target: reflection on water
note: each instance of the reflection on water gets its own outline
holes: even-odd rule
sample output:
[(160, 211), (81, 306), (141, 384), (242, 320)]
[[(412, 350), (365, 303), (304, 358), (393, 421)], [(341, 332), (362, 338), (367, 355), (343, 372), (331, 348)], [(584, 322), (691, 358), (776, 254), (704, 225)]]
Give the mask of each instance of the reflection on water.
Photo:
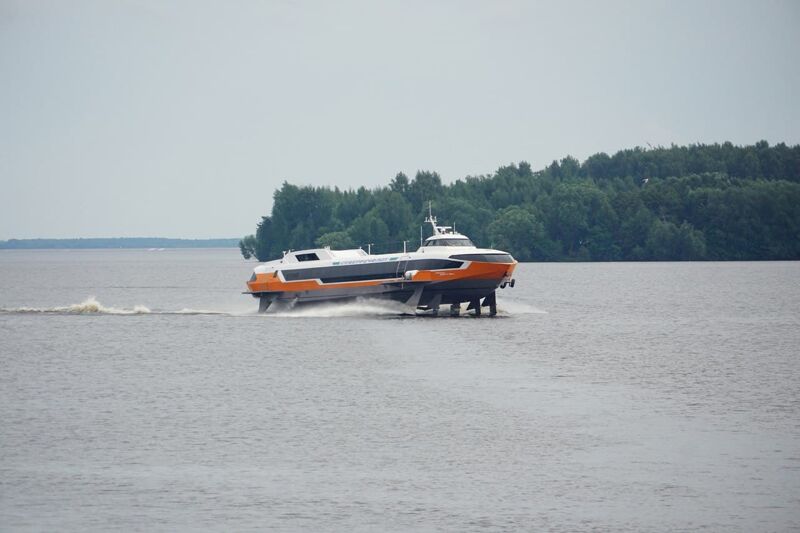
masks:
[(395, 319), (407, 310), (385, 302), (356, 302), (342, 307), (300, 308), (259, 316), (255, 299), (241, 294), (253, 264), (243, 262), (234, 250), (118, 251), (0, 252), (0, 498), (0, 525), (10, 530), (207, 529), (388, 529), (661, 530), (709, 528), (715, 530), (785, 530), (800, 527), (797, 510), (800, 496), (800, 361), (800, 292), (798, 263), (598, 264), (527, 264), (519, 266), (517, 287), (497, 293), (502, 318)]

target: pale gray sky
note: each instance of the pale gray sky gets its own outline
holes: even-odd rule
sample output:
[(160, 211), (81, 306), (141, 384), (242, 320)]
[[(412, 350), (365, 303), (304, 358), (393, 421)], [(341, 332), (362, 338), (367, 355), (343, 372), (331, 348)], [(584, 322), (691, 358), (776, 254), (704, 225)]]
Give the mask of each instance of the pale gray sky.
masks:
[(351, 187), (383, 185), (399, 171), (437, 170), (446, 181), (494, 171), (500, 165), (527, 159), (537, 169), (570, 153), (580, 159), (599, 151), (611, 152), (636, 145), (730, 141), (740, 144), (758, 141), (800, 143), (800, 1), (547, 2), (486, 1), (318, 2), (79, 0), (0, 0), (0, 238), (122, 236), (219, 237), (252, 233), (260, 215), (269, 213), (273, 190), (283, 182)]

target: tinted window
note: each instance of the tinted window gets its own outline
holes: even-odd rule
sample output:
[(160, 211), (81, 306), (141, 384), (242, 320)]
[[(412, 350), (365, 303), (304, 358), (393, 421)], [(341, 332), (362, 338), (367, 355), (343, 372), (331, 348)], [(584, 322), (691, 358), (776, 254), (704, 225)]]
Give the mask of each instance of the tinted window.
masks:
[(431, 240), (426, 242), (425, 246), (465, 246), (474, 247), (474, 245), (469, 239), (463, 238), (456, 239), (441, 239)]
[(299, 262), (310, 261), (314, 261), (319, 260), (319, 258), (316, 253), (307, 253), (305, 254), (297, 254), (296, 257)]
[(325, 283), (366, 280), (371, 279), (382, 279), (398, 277), (398, 262), (388, 262), (384, 263), (374, 263), (332, 266), (325, 267), (283, 270), (284, 278), (288, 281), (294, 281), (308, 279), (320, 279)]
[(452, 269), (459, 268), (463, 263), (459, 261), (446, 260), (442, 259), (422, 259), (420, 260), (411, 260), (407, 262), (406, 270), (429, 270)]
[(513, 263), (514, 261), (513, 257), (508, 254), (460, 254), (451, 256), (452, 258), (473, 261), (503, 263)]

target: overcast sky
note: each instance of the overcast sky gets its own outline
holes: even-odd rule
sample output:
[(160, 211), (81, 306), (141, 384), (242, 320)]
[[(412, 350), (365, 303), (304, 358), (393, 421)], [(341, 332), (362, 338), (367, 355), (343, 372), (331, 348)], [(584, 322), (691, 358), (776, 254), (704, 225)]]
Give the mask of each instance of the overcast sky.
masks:
[(494, 171), (498, 166), (526, 159), (537, 169), (570, 153), (582, 160), (593, 153), (643, 145), (759, 141), (800, 143), (800, 1), (547, 2), (483, 1), (316, 2), (77, 0), (66, 1), (0, 0), (0, 238), (123, 236), (234, 237), (253, 232), (260, 215), (270, 212), (273, 190), (283, 182), (349, 187), (385, 185), (400, 170), (411, 176), (419, 169), (438, 170), (445, 182)]

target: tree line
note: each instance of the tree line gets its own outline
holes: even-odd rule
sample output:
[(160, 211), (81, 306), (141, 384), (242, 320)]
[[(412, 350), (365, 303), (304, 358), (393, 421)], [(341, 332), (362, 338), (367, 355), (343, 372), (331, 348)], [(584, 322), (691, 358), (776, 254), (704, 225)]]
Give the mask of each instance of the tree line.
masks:
[(262, 217), (254, 233), (238, 242), (243, 256), (263, 261), (282, 256), (282, 251), (317, 247), (350, 248), (371, 244), (373, 253), (400, 251), (404, 240), (415, 248), (430, 200), (440, 223), (455, 224), (458, 231), (471, 237), (478, 246), (507, 250), (521, 261), (732, 260), (800, 259), (800, 145), (759, 143), (740, 147), (729, 143), (628, 149), (612, 154), (598, 153), (581, 163), (570, 155), (535, 172), (527, 162), (503, 166), (491, 175), (470, 176), (445, 186), (437, 172), (418, 171), (413, 179), (399, 172), (386, 187), (346, 189), (292, 185), (286, 182), (276, 191), (271, 215)]

